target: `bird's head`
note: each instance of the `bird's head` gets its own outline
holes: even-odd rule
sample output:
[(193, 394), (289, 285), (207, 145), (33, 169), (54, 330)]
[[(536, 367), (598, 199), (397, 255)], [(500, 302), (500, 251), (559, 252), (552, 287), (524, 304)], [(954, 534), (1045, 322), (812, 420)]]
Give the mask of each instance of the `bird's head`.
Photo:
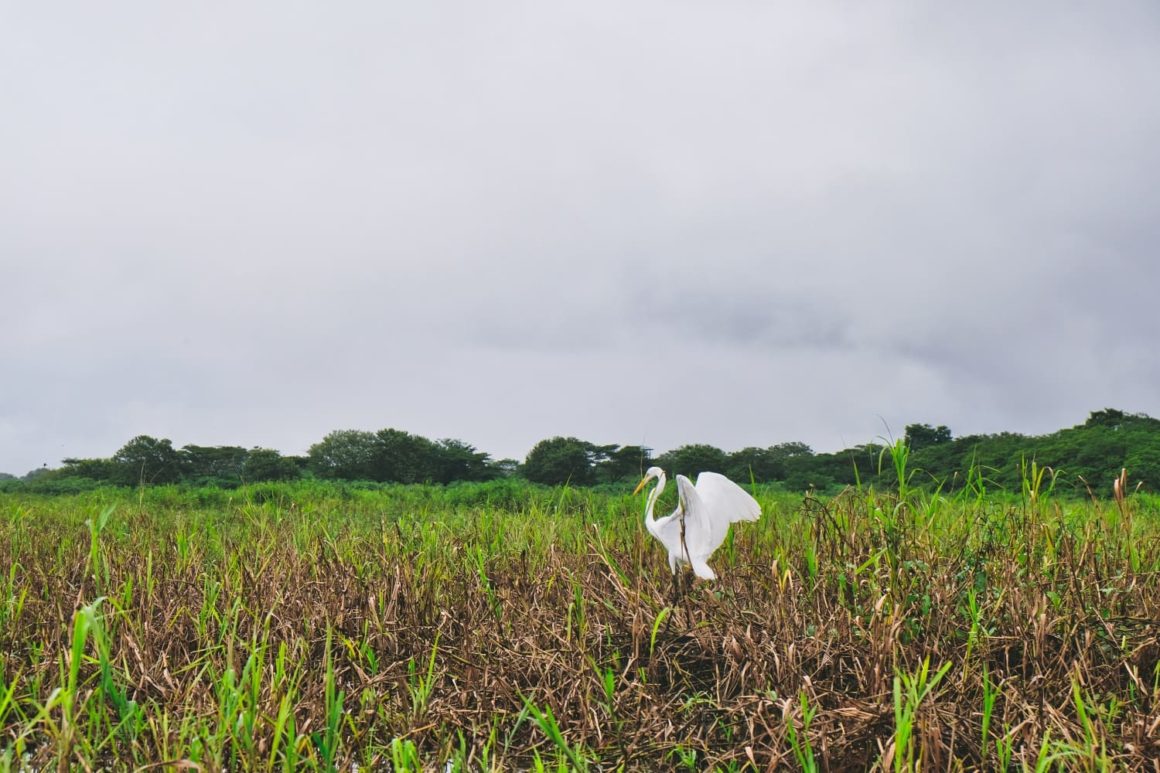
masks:
[(648, 483), (650, 480), (657, 479), (663, 479), (665, 474), (661, 468), (654, 466), (647, 470), (644, 477), (637, 486), (632, 494), (637, 495)]

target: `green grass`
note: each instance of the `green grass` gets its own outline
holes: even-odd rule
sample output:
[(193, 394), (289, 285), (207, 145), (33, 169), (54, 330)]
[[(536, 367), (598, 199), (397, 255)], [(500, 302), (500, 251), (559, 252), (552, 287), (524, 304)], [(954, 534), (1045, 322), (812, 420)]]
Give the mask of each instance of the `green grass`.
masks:
[(896, 490), (851, 489), (831, 498), (805, 497), (757, 486), (762, 520), (741, 525), (712, 561), (721, 579), (679, 591), (672, 585), (663, 550), (643, 531), (643, 500), (618, 490), (548, 489), (507, 481), (446, 487), (367, 487), (304, 482), (237, 489), (101, 490), (60, 497), (0, 493), (0, 770), (122, 768), (183, 763), (210, 769), (296, 770), (537, 768), (837, 769), (1122, 769), (1160, 754), (1153, 721), (1160, 702), (1160, 500), (1140, 493), (1112, 502), (1073, 500), (1054, 493), (1049, 472), (1028, 464), (1023, 489), (1009, 494), (971, 485), (949, 496), (916, 487), (906, 459), (895, 451)]

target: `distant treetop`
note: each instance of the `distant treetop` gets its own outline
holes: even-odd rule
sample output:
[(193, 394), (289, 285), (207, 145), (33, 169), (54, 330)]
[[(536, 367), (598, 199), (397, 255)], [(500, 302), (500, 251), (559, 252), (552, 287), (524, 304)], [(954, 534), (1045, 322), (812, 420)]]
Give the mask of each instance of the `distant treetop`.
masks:
[[(468, 443), (453, 439), (433, 440), (390, 427), (377, 431), (335, 430), (310, 447), (308, 456), (284, 456), (275, 449), (188, 445), (177, 449), (169, 439), (137, 435), (108, 458), (66, 458), (58, 469), (39, 468), (20, 478), (0, 472), (0, 489), (66, 493), (102, 485), (136, 486), (174, 484), (231, 488), (247, 483), (308, 477), (386, 483), (449, 483), (519, 476), (538, 484), (583, 486), (636, 481), (654, 462), (672, 475), (719, 471), (740, 482), (778, 482), (790, 490), (835, 490), (854, 485), (890, 486), (892, 472), (881, 468), (883, 445), (871, 443), (832, 453), (816, 453), (805, 443), (789, 442), (728, 452), (708, 444), (685, 444), (653, 458), (650, 448), (635, 445), (597, 444), (574, 437), (554, 437), (537, 442), (522, 463), (509, 459), (497, 461)], [(1148, 490), (1160, 490), (1160, 421), (1144, 414), (1108, 408), (1092, 412), (1083, 424), (1038, 437), (1008, 432), (955, 438), (947, 425), (907, 424), (904, 439), (910, 451), (908, 466), (917, 485), (941, 486), (948, 491), (964, 485), (970, 471), (991, 486), (1019, 492), (1023, 465), (1033, 460), (1056, 475), (1058, 490), (1104, 492), (1123, 467)]]

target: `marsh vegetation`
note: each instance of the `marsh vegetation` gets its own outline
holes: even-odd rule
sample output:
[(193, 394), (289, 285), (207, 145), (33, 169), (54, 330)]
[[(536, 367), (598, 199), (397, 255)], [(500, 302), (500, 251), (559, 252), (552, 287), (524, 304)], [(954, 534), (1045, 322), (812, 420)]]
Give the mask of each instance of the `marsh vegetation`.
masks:
[(496, 769), (971, 769), (1154, 769), (1160, 753), (1160, 500), (1144, 493), (1100, 500), (1055, 497), (1046, 471), (1028, 465), (1020, 491), (995, 493), (978, 475), (950, 496), (911, 488), (903, 454), (896, 485), (887, 491), (855, 486), (825, 499), (756, 486), (763, 518), (737, 526), (712, 560), (720, 579), (674, 591), (664, 553), (641, 525), (643, 498), (613, 491), (539, 487), (513, 480), (447, 486), (359, 486), (318, 482), (271, 483), (234, 489), (102, 489), (72, 496), (0, 495), (0, 770), (134, 768), (177, 762), (209, 770)]

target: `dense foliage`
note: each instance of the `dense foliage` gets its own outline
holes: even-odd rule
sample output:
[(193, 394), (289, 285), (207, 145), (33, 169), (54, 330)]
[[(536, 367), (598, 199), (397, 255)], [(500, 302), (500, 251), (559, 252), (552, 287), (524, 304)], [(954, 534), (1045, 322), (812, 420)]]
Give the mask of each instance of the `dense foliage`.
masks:
[[(302, 457), (284, 456), (273, 449), (187, 445), (176, 449), (170, 440), (136, 436), (109, 458), (66, 459), (60, 468), (35, 470), (21, 479), (0, 475), (0, 489), (48, 493), (74, 493), (105, 485), (136, 486), (174, 483), (235, 488), (246, 483), (310, 478), (385, 483), (441, 483), (482, 481), (512, 476), (547, 485), (587, 486), (635, 481), (654, 462), (671, 474), (716, 470), (742, 482), (779, 483), (787, 490), (835, 492), (846, 486), (894, 481), (899, 473), (886, 461), (893, 442), (872, 443), (831, 453), (816, 453), (804, 443), (789, 442), (728, 452), (710, 445), (694, 444), (672, 449), (653, 459), (651, 449), (635, 445), (600, 445), (572, 437), (555, 437), (538, 442), (521, 465), (511, 459), (498, 461), (461, 440), (432, 440), (395, 429), (375, 431), (342, 430), (329, 433)], [(908, 485), (954, 492), (973, 479), (988, 487), (1018, 491), (1026, 469), (1033, 463), (1060, 489), (1072, 493), (1109, 493), (1109, 483), (1125, 466), (1138, 484), (1149, 490), (1160, 490), (1160, 419), (1106, 408), (1092, 413), (1084, 424), (1039, 437), (1008, 433), (954, 437), (946, 425), (908, 424), (902, 442), (908, 450)]]

